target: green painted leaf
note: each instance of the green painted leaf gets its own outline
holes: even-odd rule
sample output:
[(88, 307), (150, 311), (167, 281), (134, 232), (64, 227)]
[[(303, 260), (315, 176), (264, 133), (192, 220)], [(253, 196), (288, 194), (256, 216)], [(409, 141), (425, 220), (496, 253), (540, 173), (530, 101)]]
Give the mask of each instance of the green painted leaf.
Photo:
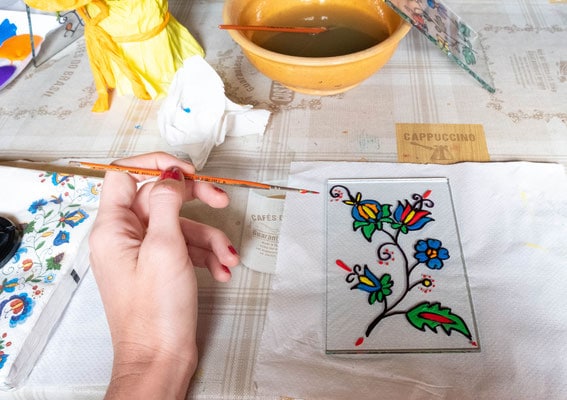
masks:
[(376, 292), (373, 292), (369, 297), (369, 304), (371, 304), (371, 305), (375, 303), (377, 298), (376, 297)]
[(75, 190), (75, 186), (69, 182), (68, 184), (67, 182), (67, 186), (72, 190)]
[(420, 330), (425, 331), (425, 327), (429, 327), (433, 332), (437, 333), (437, 327), (441, 327), (445, 332), (449, 336), (453, 330), (460, 333), (469, 339), (473, 338), (464, 320), (459, 316), (452, 313), (450, 308), (446, 307), (442, 307), (440, 303), (436, 302), (434, 303), (424, 302), (419, 304), (412, 309), (406, 312), (406, 317), (412, 326)]
[(370, 242), (372, 238), (372, 236), (376, 230), (376, 225), (374, 224), (370, 224), (363, 227), (362, 228), (363, 236)]
[(353, 224), (353, 229), (356, 230), (360, 228), (361, 227), (365, 226), (369, 224), (369, 222), (363, 221), (354, 221)]
[(30, 233), (34, 231), (35, 227), (35, 221), (32, 221), (26, 225), (24, 229), (24, 233)]
[(35, 250), (39, 250), (45, 243), (45, 241), (43, 241), (39, 243), (35, 248)]
[(51, 210), (48, 212), (47, 213), (44, 218), (48, 218), (54, 211), (55, 210)]

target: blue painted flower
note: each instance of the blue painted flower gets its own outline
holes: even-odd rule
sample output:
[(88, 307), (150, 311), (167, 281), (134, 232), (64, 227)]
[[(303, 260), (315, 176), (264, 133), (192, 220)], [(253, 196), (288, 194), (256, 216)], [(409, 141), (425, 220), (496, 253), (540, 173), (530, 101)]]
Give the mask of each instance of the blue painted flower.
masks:
[(11, 262), (15, 263), (19, 262), (20, 259), (23, 254), (23, 253), (27, 253), (28, 248), (21, 246), (16, 252), (13, 257), (13, 261)]
[(33, 214), (36, 214), (39, 209), (48, 204), (46, 200), (44, 199), (39, 199), (41, 200), (34, 201), (30, 206), (27, 210)]
[(63, 200), (61, 193), (58, 197), (52, 195), (52, 200), (50, 200), (50, 203), (56, 204), (60, 204), (64, 201)]
[(100, 183), (96, 184), (92, 182), (88, 182), (86, 187), (85, 187), (80, 191), (80, 195), (88, 202), (92, 202), (97, 201), (98, 198), (100, 194)]
[(72, 175), (56, 173), (52, 173), (51, 176), (51, 180), (53, 185), (56, 186), (60, 184), (64, 184)]
[(17, 286), (19, 281), (18, 278), (14, 278), (8, 281), (6, 277), (0, 286), (0, 293), (4, 292), (8, 292), (9, 293), (14, 292)]
[(9, 325), (13, 328), (19, 323), (23, 323), (31, 314), (33, 310), (34, 302), (32, 298), (26, 293), (22, 293), (20, 294), (11, 296), (10, 298), (6, 299), (0, 303), (0, 314), (2, 318), (9, 318)]
[(355, 201), (348, 200), (344, 201), (345, 204), (353, 206), (351, 213), (352, 217), (357, 221), (366, 222), (378, 222), (381, 216), (382, 212), (380, 203), (374, 200), (361, 200), (361, 193), (357, 193)]
[(421, 263), (425, 263), (428, 268), (433, 269), (441, 269), (443, 266), (443, 260), (449, 259), (449, 253), (447, 249), (442, 247), (441, 241), (434, 239), (428, 239), (426, 240), (419, 240), (415, 246), (416, 253), (414, 255), (415, 259)]
[(60, 217), (58, 226), (64, 226), (65, 224), (74, 227), (78, 225), (90, 216), (83, 210), (79, 209), (72, 212), (66, 212), (65, 214), (61, 213), (61, 217)]
[(368, 300), (369, 304), (373, 304), (377, 301), (382, 303), (386, 297), (392, 293), (391, 288), (394, 282), (391, 279), (391, 275), (387, 274), (382, 275), (382, 277), (378, 278), (371, 272), (367, 266), (364, 266), (364, 274), (357, 274), (358, 278), (358, 283), (351, 288), (351, 290), (358, 289), (369, 293)]
[(70, 235), (70, 233), (66, 231), (62, 230), (61, 230), (54, 239), (53, 242), (54, 245), (57, 246), (67, 243), (69, 243)]
[(54, 281), (56, 276), (54, 273), (50, 273), (44, 277), (44, 282), (46, 283), (50, 283)]
[(343, 201), (343, 203), (352, 206), (351, 214), (354, 220), (353, 223), (353, 229), (356, 230), (361, 229), (363, 235), (368, 241), (372, 241), (372, 235), (378, 230), (382, 230), (384, 223), (393, 222), (390, 218), (390, 205), (388, 204), (381, 205), (378, 201), (370, 199), (362, 200), (361, 193), (357, 193), (356, 198), (351, 198), (348, 200)]

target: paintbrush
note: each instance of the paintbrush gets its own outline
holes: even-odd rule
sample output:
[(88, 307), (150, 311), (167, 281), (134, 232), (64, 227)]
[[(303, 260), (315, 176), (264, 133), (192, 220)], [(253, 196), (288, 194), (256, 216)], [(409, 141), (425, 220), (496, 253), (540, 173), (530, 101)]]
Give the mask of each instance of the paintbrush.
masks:
[(329, 29), (325, 27), (299, 27), (273, 26), (251, 25), (236, 25), (220, 24), (219, 29), (232, 30), (264, 31), (282, 32), (301, 33), (318, 34), (324, 32)]
[[(311, 190), (298, 188), (275, 185), (265, 183), (243, 180), (228, 178), (193, 174), (183, 173), (186, 180), (199, 181), (235, 186), (267, 190), (296, 191), (305, 194), (309, 193), (314, 194), (319, 194), (319, 192)], [(94, 170), (107, 171), (117, 171), (126, 172), (139, 175), (156, 176), (160, 176), (163, 172), (159, 170), (117, 165), (107, 164), (101, 164), (89, 162), (77, 161), (69, 161), (70, 166), (81, 168), (86, 168)]]

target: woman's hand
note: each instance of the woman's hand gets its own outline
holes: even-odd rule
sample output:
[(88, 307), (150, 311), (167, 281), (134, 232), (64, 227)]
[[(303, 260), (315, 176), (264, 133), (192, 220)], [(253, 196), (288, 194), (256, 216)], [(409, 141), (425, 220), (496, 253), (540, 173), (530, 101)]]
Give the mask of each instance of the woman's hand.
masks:
[(145, 178), (119, 172), (106, 172), (98, 214), (90, 237), (91, 263), (104, 306), (110, 328), (114, 351), (114, 361), (111, 381), (106, 398), (184, 398), (198, 359), (196, 344), (197, 302), (197, 284), (194, 266), (206, 266), (217, 281), (228, 281), (231, 275), (229, 268), (238, 265), (239, 258), (228, 238), (218, 229), (180, 217), (179, 213), (183, 203), (197, 198), (214, 208), (227, 207), (229, 200), (225, 192), (208, 183), (188, 181), (183, 178), (183, 173), (194, 173), (193, 166), (165, 153), (153, 153), (121, 160), (115, 164), (162, 170), (162, 175), (157, 181), (137, 186)]

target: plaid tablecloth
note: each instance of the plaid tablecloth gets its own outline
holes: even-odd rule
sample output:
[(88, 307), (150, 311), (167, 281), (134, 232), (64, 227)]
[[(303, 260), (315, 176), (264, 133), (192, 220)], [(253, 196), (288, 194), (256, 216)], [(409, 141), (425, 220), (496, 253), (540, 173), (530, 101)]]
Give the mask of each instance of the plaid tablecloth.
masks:
[[(203, 173), (261, 180), (286, 179), (291, 161), (339, 160), (398, 161), (395, 123), (483, 124), (491, 160), (551, 161), (567, 165), (567, 5), (539, 0), (451, 0), (446, 3), (480, 33), (497, 91), (492, 95), (412, 28), (389, 63), (360, 86), (344, 94), (328, 97), (310, 96), (294, 93), (256, 71), (224, 30), (219, 30), (223, 1), (175, 0), (170, 1), (170, 12), (189, 29), (206, 50), (206, 58), (224, 80), (227, 96), (235, 102), (268, 109), (274, 114), (264, 136), (229, 138), (213, 151)], [(106, 160), (159, 150), (187, 156), (161, 139), (157, 124), (157, 115), (161, 102), (114, 96), (109, 112), (97, 115), (90, 111), (96, 95), (83, 40), (78, 41), (38, 68), (31, 66), (0, 95), (0, 160), (21, 159), (47, 161), (71, 158)], [(229, 284), (217, 284), (201, 273), (199, 342), (202, 357), (190, 391), (190, 397), (208, 399), (226, 398), (243, 399), (257, 397), (252, 377), (267, 308), (271, 277), (240, 267)], [(89, 275), (79, 289), (52, 340), (67, 344), (67, 353), (45, 351), (23, 390), (0, 394), (0, 398), (102, 398), (109, 375), (112, 355), (105, 320), (94, 283)], [(188, 204), (184, 214), (223, 228), (238, 247), (248, 195), (247, 190), (228, 188), (233, 205), (225, 210), (210, 211), (198, 204)]]

